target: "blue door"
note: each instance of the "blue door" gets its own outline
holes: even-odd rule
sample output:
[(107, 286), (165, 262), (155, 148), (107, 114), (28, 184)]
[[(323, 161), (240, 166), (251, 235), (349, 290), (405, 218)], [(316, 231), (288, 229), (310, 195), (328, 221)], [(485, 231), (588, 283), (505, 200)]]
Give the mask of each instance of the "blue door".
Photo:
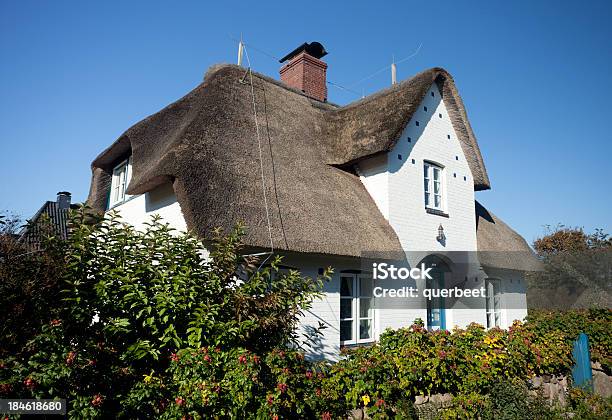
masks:
[[(446, 329), (444, 301), (444, 297), (433, 297), (427, 301), (427, 326), (429, 330)], [(444, 273), (440, 271), (434, 271), (430, 272), (432, 279), (426, 281), (426, 288), (433, 290), (437, 289), (438, 290), (444, 288)]]

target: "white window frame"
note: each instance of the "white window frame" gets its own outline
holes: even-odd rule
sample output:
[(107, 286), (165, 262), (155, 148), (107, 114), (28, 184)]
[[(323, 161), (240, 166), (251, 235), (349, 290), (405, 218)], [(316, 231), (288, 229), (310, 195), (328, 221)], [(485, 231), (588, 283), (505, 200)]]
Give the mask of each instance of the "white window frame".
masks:
[(131, 197), (125, 193), (131, 179), (132, 171), (131, 156), (117, 165), (113, 170), (109, 199), (109, 209), (124, 202)]
[(486, 323), (487, 329), (497, 327), (501, 327), (502, 323), (502, 297), (501, 282), (499, 279), (491, 278), (486, 278), (485, 282), (486, 300), (485, 304), (486, 314)]
[[(372, 308), (373, 302), (373, 295), (364, 295), (360, 289), (360, 279), (372, 279), (371, 275), (364, 273), (340, 273), (340, 301), (340, 345), (355, 345), (367, 343), (371, 343), (375, 341), (376, 331), (375, 314), (376, 310)], [(348, 321), (352, 322), (352, 339), (348, 340), (343, 340), (341, 335), (342, 323)], [(342, 296), (342, 278), (350, 279), (352, 287), (352, 296)], [(361, 321), (370, 321), (370, 337), (366, 338), (360, 338), (360, 329)], [(342, 300), (351, 301), (351, 317), (342, 317)], [(360, 316), (361, 307), (364, 299), (370, 299), (370, 309), (367, 317)]]
[[(424, 203), (426, 208), (441, 211), (445, 211), (445, 190), (446, 192), (445, 183), (445, 173), (444, 168), (442, 165), (429, 161), (424, 161), (423, 167)], [(438, 193), (435, 193), (435, 187), (437, 183), (438, 189)], [(435, 177), (436, 170), (438, 174), (437, 181)], [(439, 201), (437, 206), (436, 204), (436, 197)]]

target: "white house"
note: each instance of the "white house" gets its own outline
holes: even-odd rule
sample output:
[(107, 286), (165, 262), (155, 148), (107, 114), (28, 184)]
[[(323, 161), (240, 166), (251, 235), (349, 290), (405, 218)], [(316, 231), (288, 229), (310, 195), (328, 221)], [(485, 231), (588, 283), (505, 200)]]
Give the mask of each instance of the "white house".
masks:
[[(343, 107), (327, 103), (325, 51), (319, 42), (301, 45), (282, 59), (281, 82), (234, 65), (213, 66), (198, 87), (176, 102), (133, 126), (93, 161), (89, 205), (101, 211), (118, 210), (126, 221), (138, 227), (156, 213), (177, 229), (190, 230), (205, 239), (218, 226), (228, 230), (243, 220), (249, 229), (244, 242), (253, 252), (274, 250), (284, 255), (284, 265), (298, 269), (305, 275), (316, 276), (326, 266), (334, 267), (333, 279), (325, 285), (325, 298), (316, 302), (301, 323), (306, 330), (322, 322), (327, 326), (314, 351), (314, 356), (337, 358), (340, 347), (374, 342), (385, 329), (407, 326), (419, 317), (431, 328), (463, 327), (472, 322), (505, 328), (526, 315), (526, 286), (523, 273), (538, 266), (524, 239), (474, 200), (474, 191), (491, 189), (486, 169), (461, 98), (449, 73), (440, 68), (429, 69), (387, 89)], [(394, 261), (408, 268), (431, 267), (432, 279), (374, 280), (372, 262)], [(484, 296), (461, 298), (450, 296), (426, 299), (423, 290), (485, 290)], [(404, 285), (419, 291), (416, 297), (395, 298), (374, 296), (383, 289), (398, 289)]]

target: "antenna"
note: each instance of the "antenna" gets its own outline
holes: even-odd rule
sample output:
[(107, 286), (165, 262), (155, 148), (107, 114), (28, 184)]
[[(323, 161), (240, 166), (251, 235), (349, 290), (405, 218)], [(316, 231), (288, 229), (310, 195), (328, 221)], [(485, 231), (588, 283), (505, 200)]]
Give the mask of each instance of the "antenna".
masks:
[(241, 35), (238, 47), (238, 58), (237, 62), (238, 66), (241, 66), (242, 64), (243, 53), (244, 47), (243, 39), (241, 33)]
[(392, 85), (397, 84), (397, 69), (396, 64), (394, 60), (394, 56), (392, 56), (391, 73)]

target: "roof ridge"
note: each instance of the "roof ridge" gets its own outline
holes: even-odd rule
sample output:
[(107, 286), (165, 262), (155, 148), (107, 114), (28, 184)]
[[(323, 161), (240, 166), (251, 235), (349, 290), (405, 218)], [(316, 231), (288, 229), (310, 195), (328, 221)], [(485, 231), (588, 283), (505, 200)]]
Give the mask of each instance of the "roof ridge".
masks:
[[(341, 109), (345, 109), (360, 105), (379, 98), (379, 97), (387, 95), (393, 93), (397, 90), (401, 90), (406, 85), (411, 82), (416, 78), (427, 73), (441, 73), (448, 77), (452, 79), (452, 77), (448, 71), (441, 67), (433, 67), (414, 74), (407, 78), (402, 80), (398, 83), (379, 90), (371, 94), (342, 106), (341, 105)], [(432, 79), (432, 83), (433, 83), (435, 79)]]
[[(327, 102), (320, 101), (307, 95), (299, 89), (290, 86), (281, 81), (270, 76), (258, 72), (251, 69), (253, 76), (282, 88), (288, 91), (295, 93), (308, 99), (314, 104), (319, 105), (327, 105), (333, 108), (341, 108), (340, 105), (331, 102)], [(246, 75), (250, 68), (228, 63), (217, 63), (210, 66), (206, 72), (202, 83), (222, 70), (229, 68), (239, 70), (243, 70)]]

